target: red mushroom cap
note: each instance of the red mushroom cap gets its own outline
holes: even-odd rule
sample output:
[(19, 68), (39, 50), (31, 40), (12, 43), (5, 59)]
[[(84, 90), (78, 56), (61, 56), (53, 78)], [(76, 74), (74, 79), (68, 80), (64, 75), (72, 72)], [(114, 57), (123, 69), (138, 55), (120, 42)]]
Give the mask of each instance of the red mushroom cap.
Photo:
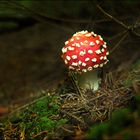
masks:
[(93, 32), (83, 31), (82, 31), (75, 33), (72, 37), (72, 38), (65, 42), (65, 46), (62, 49), (62, 57), (65, 63), (69, 68), (70, 69), (80, 72), (82, 71), (85, 72), (90, 71), (95, 68), (100, 67), (101, 67), (108, 62), (107, 55), (109, 55), (109, 53), (107, 50), (106, 42), (104, 42), (101, 36), (96, 34)]

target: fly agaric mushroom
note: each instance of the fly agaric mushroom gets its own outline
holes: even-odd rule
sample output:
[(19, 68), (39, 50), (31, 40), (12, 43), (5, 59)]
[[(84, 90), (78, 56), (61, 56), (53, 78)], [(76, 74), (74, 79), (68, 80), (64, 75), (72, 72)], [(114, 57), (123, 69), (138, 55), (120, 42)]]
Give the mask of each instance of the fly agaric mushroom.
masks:
[(107, 59), (107, 55), (109, 55), (109, 53), (107, 49), (106, 43), (101, 36), (96, 34), (93, 32), (84, 31), (80, 31), (80, 32), (75, 33), (69, 40), (65, 42), (65, 46), (62, 49), (62, 57), (66, 65), (68, 66), (69, 70), (72, 70), (78, 73), (78, 82), (81, 87), (85, 88), (89, 88), (89, 87), (94, 90), (92, 91), (98, 90), (99, 86), (99, 81), (98, 74), (96, 69), (99, 67), (103, 67), (109, 60)]

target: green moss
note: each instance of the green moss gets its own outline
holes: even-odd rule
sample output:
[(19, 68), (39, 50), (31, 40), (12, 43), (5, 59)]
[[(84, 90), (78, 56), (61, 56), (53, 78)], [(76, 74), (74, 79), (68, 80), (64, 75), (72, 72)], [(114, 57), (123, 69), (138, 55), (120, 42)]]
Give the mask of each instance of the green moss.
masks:
[(55, 129), (62, 125), (67, 123), (67, 119), (63, 118), (60, 116), (59, 115), (59, 109), (60, 109), (58, 97), (56, 96), (44, 96), (42, 99), (42, 97), (39, 99), (32, 105), (28, 107), (23, 111), (17, 114), (15, 114), (10, 118), (10, 122), (20, 124), (20, 126), (25, 126), (21, 128), (22, 130), (25, 129), (26, 136), (27, 140), (28, 138), (32, 139), (35, 135), (43, 131), (46, 131), (51, 134), (52, 133), (56, 130)]

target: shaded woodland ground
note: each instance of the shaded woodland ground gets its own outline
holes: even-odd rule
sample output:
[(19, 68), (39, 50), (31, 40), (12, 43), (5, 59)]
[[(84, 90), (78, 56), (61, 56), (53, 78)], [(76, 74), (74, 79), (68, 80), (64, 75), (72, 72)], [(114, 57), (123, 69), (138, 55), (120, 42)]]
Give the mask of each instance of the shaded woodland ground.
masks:
[[(14, 138), (21, 139), (25, 139), (29, 138), (36, 139), (46, 139), (49, 137), (56, 139), (62, 139), (68, 137), (72, 139), (83, 139), (87, 138), (87, 132), (90, 138), (98, 138), (111, 139), (115, 138), (122, 139), (124, 134), (129, 139), (134, 138), (139, 139), (139, 110), (140, 78), (140, 49), (139, 45), (140, 41), (140, 2), (128, 0), (126, 1), (106, 1), (102, 2), (92, 1), (40, 1), (26, 1), (1, 1), (0, 4), (0, 102), (0, 113), (1, 117), (0, 126), (0, 139), (10, 139)], [(93, 31), (103, 36), (107, 43), (108, 48), (110, 52), (109, 58), (110, 62), (103, 68), (102, 83), (100, 90), (94, 94), (89, 90), (81, 89), (81, 91), (84, 96), (86, 102), (83, 101), (77, 91), (74, 84), (68, 75), (68, 71), (61, 59), (61, 49), (64, 45), (64, 42), (76, 32), (81, 30), (86, 30)], [(125, 109), (120, 112), (115, 114), (118, 119), (110, 121), (113, 112), (120, 109)], [(119, 122), (120, 120), (120, 125), (114, 128), (110, 127)], [(129, 132), (134, 128), (135, 134), (129, 135)], [(74, 95), (71, 99), (69, 95)], [(101, 124), (105, 121), (106, 124)], [(92, 128), (91, 132), (88, 131)], [(123, 131), (119, 132), (118, 129)]]

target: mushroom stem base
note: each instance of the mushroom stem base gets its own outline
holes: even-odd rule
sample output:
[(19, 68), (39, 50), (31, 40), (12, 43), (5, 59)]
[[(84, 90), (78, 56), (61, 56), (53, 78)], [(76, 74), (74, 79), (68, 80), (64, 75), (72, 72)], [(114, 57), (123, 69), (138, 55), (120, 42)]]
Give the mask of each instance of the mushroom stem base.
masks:
[(86, 89), (90, 89), (94, 91), (98, 90), (99, 86), (100, 79), (98, 77), (98, 73), (95, 69), (94, 71), (92, 71), (80, 74), (77, 75), (78, 85), (82, 88)]

